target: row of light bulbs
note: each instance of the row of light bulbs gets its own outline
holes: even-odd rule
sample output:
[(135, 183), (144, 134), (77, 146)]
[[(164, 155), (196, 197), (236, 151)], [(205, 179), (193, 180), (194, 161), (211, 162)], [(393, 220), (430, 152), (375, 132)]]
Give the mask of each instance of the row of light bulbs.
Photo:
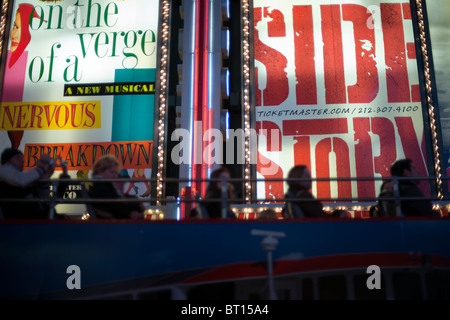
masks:
[(421, 47), (424, 69), (425, 85), (426, 93), (426, 97), (432, 140), (434, 159), (434, 166), (436, 177), (436, 183), (438, 196), (438, 200), (443, 198), (442, 187), (441, 170), (440, 163), (439, 144), (437, 135), (435, 114), (435, 110), (432, 97), (433, 90), (431, 78), (431, 72), (429, 62), (429, 54), (427, 48), (426, 40), (425, 23), (423, 12), (422, 0), (416, 0), (417, 13), (419, 30), (419, 36)]
[[(236, 216), (241, 213), (246, 214), (256, 214), (264, 211), (270, 209), (274, 210), (277, 213), (281, 213), (283, 209), (283, 206), (275, 207), (266, 207), (262, 206), (257, 208), (246, 207), (242, 208), (232, 208), (232, 210)], [(358, 205), (354, 206), (324, 206), (324, 212), (331, 212), (335, 210), (342, 210), (352, 212), (370, 212), (370, 206), (365, 206)], [(150, 216), (151, 220), (163, 220), (165, 217), (164, 210), (160, 209), (149, 209), (145, 212), (146, 216)], [(450, 204), (441, 205), (439, 204), (433, 204), (433, 210), (440, 211), (445, 210), (450, 211)]]
[(251, 159), (250, 136), (250, 130), (251, 126), (250, 121), (251, 108), (250, 99), (250, 83), (251, 85), (250, 76), (250, 31), (249, 8), (249, 0), (242, 0), (242, 17), (243, 25), (242, 36), (243, 72), (243, 95), (244, 117), (244, 131), (245, 135), (244, 146), (245, 158), (244, 169), (245, 191), (245, 201), (250, 201), (252, 192), (250, 179), (251, 179), (250, 167)]
[(9, 1), (8, 0), (4, 0), (3, 3), (1, 10), (0, 29), (0, 52), (3, 52), (3, 49), (4, 41), (3, 41), (6, 28), (6, 23), (7, 13), (9, 5)]
[[(156, 195), (157, 199), (162, 199), (163, 195), (163, 185), (164, 165), (165, 127), (166, 105), (167, 86), (168, 56), (169, 34), (169, 22), (170, 2), (167, 0), (162, 1), (162, 35), (160, 69), (160, 83), (159, 106), (158, 135), (157, 164), (157, 178)], [(160, 201), (157, 201), (157, 205), (160, 205)]]
[[(246, 214), (259, 213), (269, 209), (273, 210), (277, 213), (281, 213), (284, 207), (262, 207), (256, 208), (250, 208), (250, 207), (238, 209), (239, 208), (232, 208), (232, 210), (236, 215), (236, 216), (240, 213)], [(359, 205), (355, 206), (339, 206), (335, 207), (327, 206), (324, 207), (324, 211), (328, 212), (332, 212), (334, 210), (356, 211), (361, 212), (366, 211), (367, 213), (370, 209), (370, 206), (362, 206)], [(145, 212), (146, 219), (155, 220), (162, 220), (165, 218), (164, 209), (147, 209)], [(433, 210), (439, 211), (443, 210), (447, 210), (447, 213), (450, 209), (450, 204), (442, 205), (437, 204), (433, 204)], [(89, 220), (91, 215), (87, 212), (82, 215), (81, 220)]]

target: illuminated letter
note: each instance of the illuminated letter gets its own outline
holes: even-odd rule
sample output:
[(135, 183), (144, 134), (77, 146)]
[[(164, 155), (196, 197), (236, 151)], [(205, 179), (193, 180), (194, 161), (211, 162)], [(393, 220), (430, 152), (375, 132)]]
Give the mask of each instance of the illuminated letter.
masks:
[(212, 128), (205, 131), (203, 135), (203, 140), (205, 143), (210, 142), (205, 147), (203, 151), (203, 158), (206, 164), (210, 165), (215, 164), (223, 164), (222, 149), (223, 151), (223, 139), (221, 131), (218, 129)]
[(66, 285), (69, 290), (77, 289), (81, 289), (81, 272), (79, 266), (75, 265), (71, 265), (67, 268), (66, 272), (67, 274), (71, 274), (73, 275), (69, 276), (66, 282)]
[(366, 273), (368, 274), (372, 274), (373, 275), (369, 276), (366, 282), (367, 288), (370, 290), (377, 289), (381, 289), (381, 274), (380, 267), (376, 265), (370, 265), (367, 269)]
[(182, 128), (178, 128), (173, 131), (171, 137), (171, 141), (180, 141), (180, 143), (174, 146), (171, 153), (171, 158), (173, 163), (177, 165), (182, 164), (189, 164), (189, 155), (187, 151), (189, 150), (189, 140), (190, 134), (188, 130)]

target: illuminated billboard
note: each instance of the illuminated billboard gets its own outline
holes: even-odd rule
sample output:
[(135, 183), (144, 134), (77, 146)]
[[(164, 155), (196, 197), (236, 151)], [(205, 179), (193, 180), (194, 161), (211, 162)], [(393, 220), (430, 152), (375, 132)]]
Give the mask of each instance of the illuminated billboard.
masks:
[[(411, 6), (409, 0), (374, 0), (368, 1), (346, 0), (335, 1), (325, 0), (301, 0), (267, 1), (253, 0), (255, 97), (254, 113), (258, 132), (258, 153), (257, 178), (262, 179), (286, 177), (289, 169), (298, 164), (306, 164), (311, 170), (313, 177), (325, 179), (313, 184), (313, 191), (318, 198), (329, 199), (369, 198), (378, 195), (381, 179), (390, 176), (390, 165), (396, 160), (402, 158), (412, 158), (420, 175), (435, 175), (429, 171), (430, 150), (427, 135), (427, 111), (422, 102), (425, 98), (419, 74), (417, 45), (415, 39)], [(284, 197), (285, 187), (281, 181), (258, 182), (257, 199), (275, 199)], [(423, 182), (423, 191), (430, 192), (429, 185)], [(359, 179), (338, 181), (334, 178), (357, 178)], [(380, 178), (371, 181), (363, 178)]]
[[(36, 155), (42, 152), (50, 152), (52, 156), (60, 156), (67, 161), (72, 175), (85, 176), (95, 160), (105, 153), (116, 154), (130, 177), (143, 178), (152, 176), (152, 156), (155, 127), (155, 103), (160, 7), (160, 0), (73, 0), (51, 1), (26, 0), (16, 1), (10, 5), (12, 9), (10, 26), (4, 40), (5, 54), (2, 58), (3, 76), (0, 115), (0, 149), (12, 146), (23, 151), (25, 156), (25, 168), (35, 165)], [(132, 194), (142, 195), (149, 186), (142, 186), (140, 190), (135, 189)]]

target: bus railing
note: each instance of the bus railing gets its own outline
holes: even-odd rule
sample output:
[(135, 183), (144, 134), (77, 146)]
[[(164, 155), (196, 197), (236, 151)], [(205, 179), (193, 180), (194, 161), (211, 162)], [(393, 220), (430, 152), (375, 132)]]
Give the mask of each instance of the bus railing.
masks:
[[(407, 178), (397, 177), (375, 178), (317, 178), (279, 179), (275, 178), (265, 179), (242, 179), (238, 178), (220, 179), (187, 179), (165, 178), (162, 182), (167, 185), (172, 184), (189, 186), (194, 183), (211, 182), (221, 182), (223, 187), (220, 199), (204, 199), (197, 191), (188, 195), (184, 194), (168, 195), (164, 198), (158, 198), (151, 195), (143, 197), (137, 194), (133, 197), (110, 199), (94, 199), (88, 196), (86, 185), (91, 185), (98, 182), (144, 183), (153, 184), (162, 181), (153, 178), (128, 178), (106, 179), (83, 178), (71, 179), (42, 179), (39, 183), (47, 183), (50, 187), (49, 198), (6, 199), (2, 198), (0, 202), (41, 202), (49, 205), (49, 219), (54, 219), (60, 213), (72, 218), (87, 220), (95, 217), (89, 211), (95, 203), (112, 202), (110, 203), (131, 202), (142, 203), (146, 209), (145, 214), (146, 219), (153, 220), (171, 219), (183, 220), (188, 218), (188, 211), (198, 206), (202, 203), (213, 202), (220, 202), (222, 207), (222, 217), (226, 217), (226, 211), (229, 206), (237, 217), (243, 219), (251, 219), (256, 218), (258, 213), (267, 209), (274, 210), (282, 220), (281, 212), (286, 202), (293, 201), (305, 201), (301, 199), (281, 197), (260, 198), (256, 197), (246, 200), (242, 197), (228, 198), (228, 183), (236, 185), (251, 181), (257, 184), (271, 182), (286, 183), (290, 181), (311, 181), (314, 185), (321, 182), (332, 182), (336, 183), (366, 181), (392, 181), (394, 186), (394, 197), (383, 197), (383, 201), (394, 201), (396, 208), (396, 216), (402, 217), (400, 201), (420, 199), (416, 197), (400, 197), (398, 186), (402, 180), (415, 180), (419, 182), (429, 182), (436, 181), (435, 177), (412, 177)], [(315, 198), (322, 203), (325, 211), (330, 214), (336, 210), (348, 211), (348, 217), (355, 218), (355, 217), (370, 218), (370, 208), (379, 203), (378, 190), (376, 195), (360, 197), (342, 197), (336, 196)], [(443, 216), (447, 216), (450, 208), (450, 195), (445, 195), (439, 198), (430, 194), (419, 198), (429, 200), (433, 203), (433, 209), (437, 211)], [(77, 185), (82, 186), (83, 193), (78, 193), (76, 197), (57, 196), (61, 193), (58, 186), (63, 185)], [(86, 205), (86, 212), (58, 212), (57, 205)], [(446, 177), (441, 177), (444, 183), (449, 179)]]

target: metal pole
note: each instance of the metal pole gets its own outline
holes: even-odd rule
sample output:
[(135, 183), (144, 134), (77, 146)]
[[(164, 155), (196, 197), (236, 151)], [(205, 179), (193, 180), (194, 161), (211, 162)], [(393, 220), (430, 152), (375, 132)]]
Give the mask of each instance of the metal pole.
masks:
[(227, 218), (227, 209), (228, 187), (228, 179), (224, 177), (223, 179), (222, 177), (222, 186), (221, 191), (222, 189), (221, 196), (221, 214), (222, 218)]
[(58, 182), (54, 181), (53, 180), (52, 186), (53, 186), (51, 194), (48, 196), (50, 196), (49, 203), (50, 208), (49, 211), (49, 219), (52, 220), (55, 218), (55, 198), (57, 198), (58, 186)]
[[(269, 296), (269, 300), (277, 300), (277, 297), (276, 292), (274, 287), (273, 276), (273, 267), (272, 250), (268, 249), (267, 252), (267, 266), (268, 278)], [(275, 245), (279, 243), (278, 242), (275, 238), (271, 237), (266, 237), (263, 241), (263, 243), (267, 240), (275, 243), (271, 245), (277, 246)]]
[(393, 176), (393, 180), (394, 184), (393, 189), (394, 187), (394, 192), (396, 208), (396, 212), (398, 217), (404, 216), (402, 214), (400, 197), (399, 188), (399, 181), (397, 177), (395, 176)]
[(276, 291), (274, 286), (273, 275), (273, 260), (272, 253), (276, 248), (278, 244), (277, 238), (285, 237), (285, 233), (283, 232), (270, 231), (260, 230), (251, 230), (251, 235), (256, 235), (265, 236), (261, 243), (263, 250), (267, 252), (267, 271), (269, 294), (269, 300), (277, 300)]

